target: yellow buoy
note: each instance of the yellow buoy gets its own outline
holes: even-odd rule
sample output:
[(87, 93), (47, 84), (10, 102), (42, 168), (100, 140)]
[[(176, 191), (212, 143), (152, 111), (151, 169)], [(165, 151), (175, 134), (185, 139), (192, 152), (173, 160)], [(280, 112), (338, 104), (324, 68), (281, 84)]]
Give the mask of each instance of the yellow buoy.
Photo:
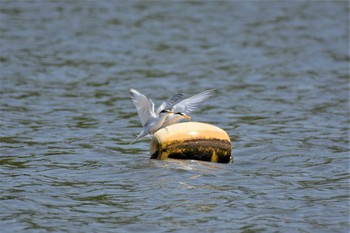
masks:
[(165, 159), (169, 158), (178, 159), (186, 159), (207, 161), (223, 163), (227, 163), (232, 161), (231, 152), (232, 148), (230, 139), (227, 133), (220, 128), (209, 124), (197, 122), (186, 122), (184, 123), (180, 123), (168, 126), (159, 130), (153, 135), (150, 147), (150, 151), (151, 159)]

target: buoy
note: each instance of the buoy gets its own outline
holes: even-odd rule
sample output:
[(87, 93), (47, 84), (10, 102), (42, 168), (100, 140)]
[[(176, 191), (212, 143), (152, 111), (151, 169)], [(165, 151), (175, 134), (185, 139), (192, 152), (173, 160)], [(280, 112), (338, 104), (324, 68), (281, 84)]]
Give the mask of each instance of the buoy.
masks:
[(187, 122), (170, 125), (159, 130), (153, 135), (150, 147), (150, 151), (151, 159), (157, 159), (161, 160), (169, 158), (176, 159), (181, 159), (198, 160), (222, 163), (227, 163), (232, 162), (231, 152), (232, 148), (230, 139), (227, 133), (222, 129), (209, 124), (198, 122)]

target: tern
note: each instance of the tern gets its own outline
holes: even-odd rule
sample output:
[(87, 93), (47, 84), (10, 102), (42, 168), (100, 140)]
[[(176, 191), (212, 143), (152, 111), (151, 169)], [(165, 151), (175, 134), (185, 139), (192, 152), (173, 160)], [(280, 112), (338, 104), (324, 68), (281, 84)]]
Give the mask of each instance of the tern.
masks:
[(183, 94), (177, 94), (170, 97), (160, 105), (156, 111), (154, 111), (154, 102), (148, 98), (140, 92), (132, 88), (131, 87), (129, 91), (133, 102), (137, 109), (138, 114), (142, 124), (143, 128), (142, 132), (129, 144), (131, 144), (140, 139), (150, 134), (154, 134), (159, 129), (176, 123), (183, 119), (192, 119), (187, 114), (196, 109), (199, 103), (212, 96), (215, 89), (205, 91), (195, 95), (189, 98), (179, 101)]
[(212, 96), (215, 90), (216, 89), (211, 89), (202, 92), (191, 97), (183, 100), (173, 105), (171, 109), (172, 114), (171, 112), (166, 118), (161, 127), (161, 128), (177, 123), (183, 119), (187, 119), (191, 120), (191, 118), (188, 114), (193, 111), (197, 108), (199, 103), (207, 99)]
[(150, 134), (154, 134), (158, 129), (160, 129), (165, 120), (168, 115), (174, 113), (169, 110), (183, 95), (181, 94), (177, 94), (170, 97), (160, 105), (156, 112), (154, 110), (154, 102), (150, 99), (149, 99), (144, 95), (140, 92), (132, 88), (131, 87), (129, 91), (133, 102), (137, 109), (138, 114), (142, 124), (143, 128), (142, 132), (129, 144), (131, 144), (140, 139)]

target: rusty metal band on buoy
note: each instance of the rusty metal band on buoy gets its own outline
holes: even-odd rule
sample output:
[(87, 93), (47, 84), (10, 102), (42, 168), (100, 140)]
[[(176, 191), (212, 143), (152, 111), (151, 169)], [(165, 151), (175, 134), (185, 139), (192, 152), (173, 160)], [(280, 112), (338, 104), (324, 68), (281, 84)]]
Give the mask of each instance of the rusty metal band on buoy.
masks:
[(178, 159), (183, 159), (198, 160), (222, 163), (228, 163), (232, 161), (231, 153), (232, 147), (230, 139), (227, 133), (220, 128), (209, 124), (197, 122), (187, 122), (171, 125), (159, 130), (153, 135), (150, 147), (150, 151), (151, 159), (160, 159), (160, 160), (169, 158)]

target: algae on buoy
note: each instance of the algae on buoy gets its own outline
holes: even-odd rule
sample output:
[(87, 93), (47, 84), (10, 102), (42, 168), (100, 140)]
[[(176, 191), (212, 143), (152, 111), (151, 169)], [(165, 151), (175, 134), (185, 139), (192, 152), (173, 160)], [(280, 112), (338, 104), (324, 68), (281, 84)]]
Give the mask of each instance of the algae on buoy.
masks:
[(209, 124), (197, 122), (186, 122), (171, 125), (159, 130), (153, 135), (150, 147), (150, 151), (151, 159), (165, 159), (169, 158), (178, 159), (183, 159), (198, 160), (222, 163), (228, 163), (232, 161), (231, 153), (232, 147), (230, 139), (227, 133), (222, 129)]

